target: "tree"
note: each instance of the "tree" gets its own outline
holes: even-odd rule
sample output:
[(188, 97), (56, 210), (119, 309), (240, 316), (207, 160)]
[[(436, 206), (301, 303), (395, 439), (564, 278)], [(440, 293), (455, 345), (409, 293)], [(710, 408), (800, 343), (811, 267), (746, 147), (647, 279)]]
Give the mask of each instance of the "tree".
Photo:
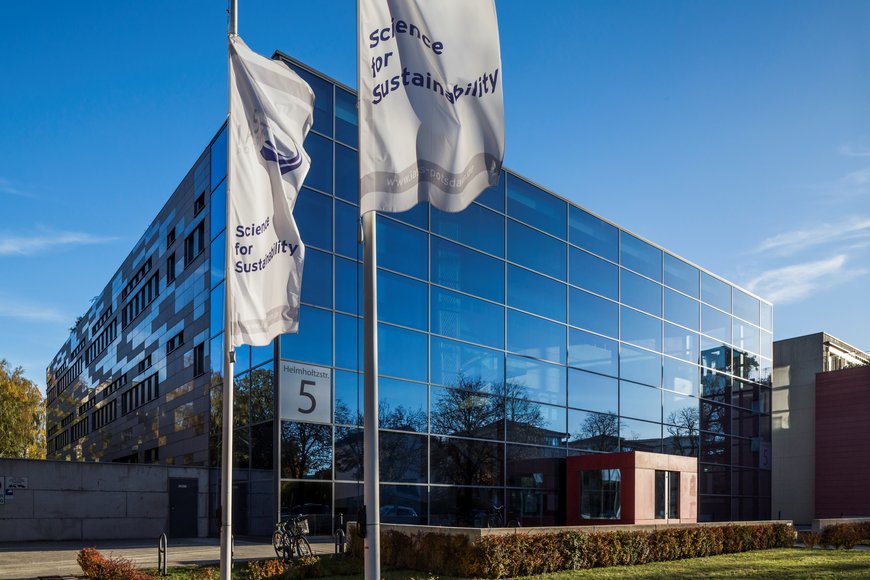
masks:
[(667, 418), (668, 424), (666, 428), (670, 436), (670, 441), (673, 452), (678, 455), (697, 457), (698, 453), (699, 439), (700, 415), (697, 406), (691, 407), (684, 407), (671, 412)]
[(576, 433), (570, 447), (601, 451), (613, 451), (618, 447), (619, 431), (619, 421), (617, 415), (611, 412), (606, 414), (598, 413), (588, 413), (584, 419), (577, 434)]
[(0, 360), (0, 458), (45, 458), (46, 447), (45, 442), (45, 415), (44, 400), (36, 384), (25, 378), (21, 366), (12, 370), (5, 358)]

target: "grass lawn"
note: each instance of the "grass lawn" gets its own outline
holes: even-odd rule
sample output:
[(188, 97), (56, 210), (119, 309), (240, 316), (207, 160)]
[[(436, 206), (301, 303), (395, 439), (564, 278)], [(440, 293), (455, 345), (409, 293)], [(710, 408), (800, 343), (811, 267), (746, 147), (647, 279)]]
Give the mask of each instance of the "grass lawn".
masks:
[[(870, 550), (839, 550), (786, 548), (642, 565), (615, 567), (543, 575), (534, 577), (545, 580), (590, 579), (690, 579), (745, 579), (784, 580), (870, 578)], [(171, 569), (169, 579), (174, 580), (200, 579), (204, 577), (199, 566)], [(384, 570), (382, 577), (389, 580), (412, 579), (426, 580), (433, 577), (421, 572)], [(327, 576), (335, 580), (361, 577), (361, 573), (356, 575)], [(327, 557), (323, 563), (327, 570), (333, 567)], [(234, 577), (245, 578), (245, 573), (238, 574), (234, 569)], [(452, 580), (442, 575), (438, 580)]]
[(765, 580), (847, 578), (870, 578), (870, 551), (806, 549), (784, 548), (651, 564), (636, 566), (625, 566), (543, 575), (536, 578), (553, 580), (572, 579), (615, 579), (630, 578), (653, 579), (694, 578), (700, 579), (719, 578), (740, 579), (757, 578)]

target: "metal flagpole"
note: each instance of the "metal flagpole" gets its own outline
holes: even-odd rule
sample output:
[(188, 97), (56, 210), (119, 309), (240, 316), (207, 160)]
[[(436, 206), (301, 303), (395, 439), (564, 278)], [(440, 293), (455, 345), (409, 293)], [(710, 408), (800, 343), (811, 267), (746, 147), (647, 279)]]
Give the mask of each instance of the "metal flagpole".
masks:
[[(364, 278), (364, 445), (364, 504), (365, 522), (358, 522), (358, 525), (365, 525), (364, 562), (364, 576), (366, 580), (380, 580), (380, 523), (379, 506), (378, 369), (377, 282), (376, 211), (371, 211), (362, 215), (364, 254), (363, 258)], [(358, 52), (357, 58), (358, 120), (358, 132), (360, 147), (360, 182), (363, 143), (362, 136), (362, 82), (360, 57)], [(360, 0), (357, 0), (357, 15), (358, 29), (357, 48), (359, 52), (363, 34)]]
[(364, 441), (364, 500), (366, 520), (365, 555), (364, 560), (366, 580), (375, 580), (380, 578), (380, 528), (379, 505), (378, 382), (378, 367), (377, 288), (376, 231), (376, 211), (371, 211), (362, 216), (364, 244)]
[[(224, 322), (224, 369), (222, 393), (222, 447), (221, 470), (221, 519), (220, 580), (229, 580), (232, 575), (232, 487), (234, 370), (234, 352), (232, 336), (232, 327), (233, 299), (231, 289), (229, 264), (231, 253), (231, 237), (227, 232), (226, 239), (226, 254), (224, 279), (225, 289)], [(230, 225), (231, 197), (232, 193), (230, 183), (231, 160), (233, 155), (233, 141), (232, 120), (228, 115), (227, 130), (226, 223)], [(237, 36), (237, 0), (230, 0), (228, 37)]]

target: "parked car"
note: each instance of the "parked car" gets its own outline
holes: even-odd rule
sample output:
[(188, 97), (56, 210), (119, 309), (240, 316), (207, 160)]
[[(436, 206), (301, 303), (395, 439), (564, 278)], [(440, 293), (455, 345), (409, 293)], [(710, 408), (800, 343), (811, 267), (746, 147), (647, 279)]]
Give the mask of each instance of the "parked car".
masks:
[(380, 513), (381, 521), (385, 523), (418, 524), (424, 524), (423, 520), (412, 507), (393, 504), (385, 504), (380, 507)]

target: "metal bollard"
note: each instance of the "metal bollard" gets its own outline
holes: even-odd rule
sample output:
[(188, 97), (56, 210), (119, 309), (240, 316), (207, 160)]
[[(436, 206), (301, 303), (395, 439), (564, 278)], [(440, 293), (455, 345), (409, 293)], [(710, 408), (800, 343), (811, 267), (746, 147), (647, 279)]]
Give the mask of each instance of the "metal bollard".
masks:
[(158, 573), (162, 576), (167, 576), (167, 551), (168, 543), (166, 534), (162, 533), (158, 539)]
[(345, 550), (346, 542), (346, 536), (344, 531), (339, 527), (334, 534), (335, 538), (335, 554), (343, 554)]

